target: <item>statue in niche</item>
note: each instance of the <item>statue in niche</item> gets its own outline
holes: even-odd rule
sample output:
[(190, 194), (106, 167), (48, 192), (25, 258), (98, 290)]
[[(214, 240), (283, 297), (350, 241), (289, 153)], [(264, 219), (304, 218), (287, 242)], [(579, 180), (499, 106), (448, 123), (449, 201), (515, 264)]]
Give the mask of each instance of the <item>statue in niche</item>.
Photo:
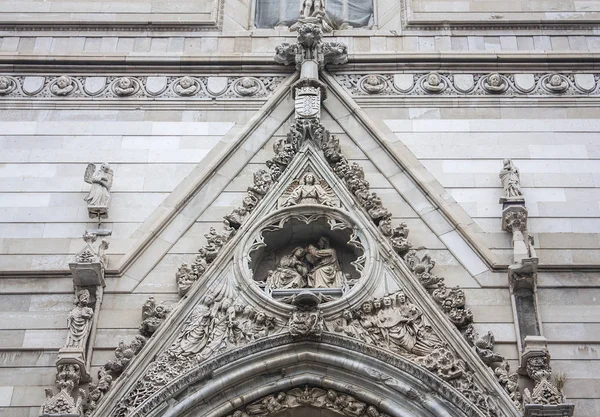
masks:
[(293, 181), (285, 192), (281, 207), (287, 207), (300, 204), (307, 204), (324, 205), (332, 207), (336, 205), (334, 202), (336, 198), (331, 188), (324, 179), (317, 183), (315, 177), (312, 173), (308, 173), (299, 181)]
[(87, 167), (84, 176), (84, 182), (91, 184), (91, 188), (88, 194), (84, 199), (88, 205), (88, 211), (90, 218), (97, 217), (101, 217), (106, 218), (108, 215), (108, 206), (110, 199), (110, 191), (113, 181), (113, 171), (107, 163), (102, 163), (98, 169), (95, 164), (91, 163)]
[(521, 190), (520, 175), (519, 170), (514, 164), (511, 159), (505, 158), (503, 161), (503, 167), (499, 174), (504, 190), (504, 198), (509, 199), (516, 199), (520, 200), (524, 198)]
[(308, 246), (306, 258), (313, 267), (308, 276), (308, 286), (312, 288), (338, 288), (343, 286), (344, 280), (344, 276), (341, 270), (337, 257), (337, 252), (330, 244), (329, 239), (325, 237), (321, 237), (318, 242), (317, 246), (311, 244)]
[(85, 349), (87, 341), (91, 328), (91, 323), (94, 313), (94, 311), (88, 305), (90, 301), (90, 293), (86, 288), (78, 292), (76, 297), (75, 306), (68, 314), (67, 321), (68, 333), (65, 348), (78, 348)]
[(267, 287), (270, 288), (285, 289), (304, 288), (307, 284), (308, 266), (304, 260), (306, 253), (305, 249), (301, 247), (296, 247), (291, 254), (283, 256), (278, 265), (276, 271), (270, 271), (267, 280)]

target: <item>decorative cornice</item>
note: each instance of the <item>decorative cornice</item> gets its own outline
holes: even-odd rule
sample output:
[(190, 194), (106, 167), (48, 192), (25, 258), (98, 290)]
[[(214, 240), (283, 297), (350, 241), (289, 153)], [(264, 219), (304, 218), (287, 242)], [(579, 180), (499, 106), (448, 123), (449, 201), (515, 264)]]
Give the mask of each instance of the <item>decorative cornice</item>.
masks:
[(495, 72), (489, 73), (476, 72), (472, 73), (456, 72), (428, 72), (416, 71), (411, 73), (353, 74), (336, 73), (335, 78), (353, 97), (388, 97), (392, 96), (413, 97), (429, 96), (434, 97), (525, 97), (529, 98), (548, 97), (600, 97), (600, 73), (540, 73), (499, 73)]
[(95, 101), (113, 99), (138, 99), (165, 100), (184, 99), (193, 100), (234, 99), (264, 99), (269, 96), (283, 80), (284, 76), (213, 76), (173, 75), (152, 76), (140, 75), (106, 75), (0, 75), (0, 101), (7, 99), (52, 99), (56, 100), (81, 99), (94, 99)]

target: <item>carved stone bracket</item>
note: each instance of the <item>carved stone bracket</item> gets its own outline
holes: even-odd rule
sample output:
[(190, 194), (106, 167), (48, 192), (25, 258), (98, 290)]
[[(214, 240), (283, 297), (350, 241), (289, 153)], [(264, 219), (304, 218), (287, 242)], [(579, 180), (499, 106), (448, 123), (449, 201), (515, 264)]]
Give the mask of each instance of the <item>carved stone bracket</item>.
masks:
[(92, 231), (86, 231), (83, 237), (85, 244), (84, 248), (77, 253), (73, 262), (69, 263), (69, 267), (72, 273), (74, 285), (78, 287), (105, 286), (104, 275), (104, 271), (108, 264), (105, 252), (109, 245), (107, 239), (102, 239), (98, 245), (94, 245), (98, 238), (98, 235)]
[(56, 377), (56, 385), (58, 392), (54, 395), (51, 389), (46, 389), (46, 399), (40, 409), (40, 417), (79, 417), (83, 415), (82, 406), (85, 397), (85, 393), (79, 386), (81, 375), (81, 369), (79, 365), (75, 364), (62, 364), (58, 366), (58, 371)]
[(521, 360), (521, 364), (520, 373), (526, 373), (534, 382), (534, 386), (531, 392), (527, 389), (524, 390), (525, 416), (572, 416), (574, 411), (574, 404), (565, 404), (565, 398), (562, 392), (562, 387), (565, 382), (564, 376), (552, 378), (553, 374), (550, 365), (550, 355), (547, 348), (547, 342), (545, 338), (541, 336), (527, 336), (525, 339), (525, 348)]

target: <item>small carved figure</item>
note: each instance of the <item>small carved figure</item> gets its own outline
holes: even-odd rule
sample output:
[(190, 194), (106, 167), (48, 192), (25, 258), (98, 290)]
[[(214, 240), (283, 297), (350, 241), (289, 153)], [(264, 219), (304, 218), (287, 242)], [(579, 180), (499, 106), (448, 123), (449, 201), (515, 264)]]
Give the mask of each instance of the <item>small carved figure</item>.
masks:
[(15, 86), (14, 82), (9, 78), (5, 76), (0, 76), (0, 95), (4, 95), (8, 94), (13, 90), (14, 90)]
[(259, 169), (258, 171), (254, 173), (254, 183), (248, 189), (248, 191), (252, 192), (258, 196), (258, 198), (262, 198), (268, 191), (273, 183), (272, 177), (269, 172), (263, 169)]
[(363, 88), (370, 94), (377, 94), (382, 92), (386, 88), (386, 84), (384, 80), (380, 77), (372, 74), (367, 76), (364, 80), (362, 84)]
[(229, 225), (236, 230), (240, 228), (248, 215), (248, 210), (243, 206), (234, 209), (232, 213), (231, 213), (223, 218), (227, 220)]
[(235, 85), (235, 90), (239, 95), (244, 96), (251, 96), (256, 94), (260, 90), (260, 85), (256, 79), (249, 77), (244, 77), (238, 81)]
[(91, 323), (94, 313), (94, 311), (88, 305), (90, 301), (90, 292), (86, 289), (78, 291), (76, 298), (75, 307), (69, 313), (67, 320), (68, 333), (65, 345), (66, 348), (79, 348), (85, 351), (87, 341), (91, 328)]
[(260, 400), (248, 405), (246, 408), (246, 413), (250, 416), (261, 416), (280, 411), (288, 407), (284, 403), (287, 395), (283, 392), (279, 392), (276, 396), (270, 395)]
[(483, 85), (486, 90), (492, 93), (500, 93), (505, 91), (507, 87), (506, 81), (504, 79), (499, 73), (492, 73), (487, 76), (484, 80)]
[(117, 95), (122, 96), (128, 96), (133, 94), (136, 90), (136, 86), (131, 78), (127, 77), (120, 77), (114, 86), (114, 90)]
[(202, 351), (208, 344), (210, 340), (211, 332), (213, 325), (213, 306), (215, 301), (213, 295), (209, 294), (204, 297), (202, 303), (194, 308), (189, 319), (186, 322), (186, 326), (178, 338), (168, 351), (172, 356), (188, 356), (196, 354)]
[(302, 0), (300, 10), (301, 18), (307, 19), (305, 18), (324, 16), (325, 14), (323, 0)]
[(282, 289), (303, 288), (306, 286), (307, 282), (308, 267), (304, 261), (304, 259), (306, 252), (302, 247), (296, 247), (291, 254), (283, 256), (279, 262), (275, 271), (270, 271), (267, 280), (267, 287), (273, 289)]
[(335, 163), (340, 160), (342, 155), (339, 140), (335, 135), (327, 135), (324, 141), (323, 146), (323, 153), (325, 157), (329, 163)]
[(430, 72), (427, 76), (423, 83), (423, 88), (427, 91), (433, 93), (438, 93), (445, 89), (445, 83), (443, 83), (440, 75), (435, 72)]
[(566, 91), (568, 87), (568, 84), (564, 77), (557, 73), (554, 73), (549, 76), (545, 85), (546, 88), (551, 91), (557, 93), (561, 93)]
[(500, 179), (502, 183), (504, 190), (504, 198), (509, 199), (522, 199), (523, 195), (521, 190), (520, 175), (519, 170), (510, 159), (506, 158), (503, 161), (503, 166), (499, 174)]
[(337, 252), (330, 244), (329, 239), (325, 237), (321, 237), (318, 242), (318, 246), (309, 245), (307, 249), (307, 261), (312, 264), (313, 268), (308, 275), (308, 286), (312, 288), (338, 288), (343, 286), (344, 280), (344, 275), (341, 270), (337, 257)]
[(144, 336), (140, 335), (136, 335), (134, 339), (128, 344), (121, 341), (115, 351), (115, 359), (111, 359), (106, 363), (105, 368), (118, 376), (121, 374), (128, 365), (130, 363), (146, 344), (146, 340)]
[(287, 198), (282, 202), (281, 206), (286, 207), (301, 204), (319, 204), (332, 207), (335, 206), (333, 199), (335, 195), (325, 180), (323, 180), (319, 183), (315, 184), (315, 176), (311, 173), (307, 173), (301, 180), (299, 185), (297, 181), (292, 182), (286, 193)]
[(73, 80), (68, 76), (62, 75), (64, 76), (59, 77), (57, 81), (53, 84), (51, 88), (51, 92), (55, 95), (60, 96), (64, 96), (68, 95), (73, 92), (75, 88)]
[(184, 76), (175, 84), (174, 89), (177, 94), (183, 96), (190, 96), (194, 94), (198, 89), (196, 83), (192, 77), (188, 76)]
[(91, 163), (87, 166), (84, 177), (84, 182), (91, 184), (91, 188), (84, 200), (88, 203), (88, 211), (90, 218), (99, 217), (107, 218), (108, 214), (108, 207), (110, 200), (110, 191), (113, 181), (113, 171), (107, 163), (102, 163), (98, 169), (95, 164)]
[(139, 327), (139, 330), (142, 335), (148, 337), (152, 336), (165, 319), (170, 310), (171, 309), (162, 304), (157, 304), (153, 297), (149, 297), (149, 298), (142, 307), (142, 321)]

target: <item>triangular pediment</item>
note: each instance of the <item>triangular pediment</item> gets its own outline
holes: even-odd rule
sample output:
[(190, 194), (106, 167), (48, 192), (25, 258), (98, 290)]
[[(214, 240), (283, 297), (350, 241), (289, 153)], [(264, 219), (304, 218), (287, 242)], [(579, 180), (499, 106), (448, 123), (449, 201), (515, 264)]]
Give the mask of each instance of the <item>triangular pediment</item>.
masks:
[[(448, 415), (513, 416), (517, 413), (509, 398), (456, 328), (464, 329), (471, 321), (461, 290), (442, 287), (431, 270), (434, 264), (426, 255), (410, 251), (406, 226), (397, 222), (370, 189), (360, 162), (347, 160), (342, 151), (352, 145), (366, 154), (364, 143), (375, 141), (373, 137), (363, 138), (359, 144), (349, 134), (340, 146), (333, 135), (325, 135), (324, 145), (305, 140), (284, 165), (279, 164), (276, 178), (268, 175), (281, 148), (282, 136), (274, 138), (275, 150), (260, 169), (253, 168), (253, 181), (222, 230), (210, 230), (202, 253), (188, 265), (179, 269), (178, 278), (187, 277), (186, 294), (127, 370), (127, 378), (119, 378), (93, 415), (112, 416), (183, 415), (164, 410), (165, 401), (178, 403), (183, 414), (195, 407), (188, 402), (185, 407), (177, 393), (195, 386), (209, 373), (217, 372), (231, 360), (277, 347), (275, 356), (288, 349), (310, 349), (313, 343), (354, 350), (378, 363), (402, 362), (406, 374), (426, 373), (430, 385), (415, 388), (417, 393), (434, 391), (443, 403), (448, 404)], [(269, 275), (277, 272), (284, 256), (293, 256), (289, 249), (299, 246), (318, 255), (321, 237), (326, 237), (338, 256), (340, 278), (337, 282), (330, 271), (319, 280), (314, 277), (317, 263), (306, 262), (308, 271), (298, 285), (284, 288), (288, 292), (277, 299), (268, 289)], [(314, 293), (311, 309), (302, 303), (303, 292)], [(331, 118), (327, 127), (334, 131), (345, 131)], [(388, 380), (375, 370), (372, 379)], [(451, 303), (448, 312), (439, 307)]]

